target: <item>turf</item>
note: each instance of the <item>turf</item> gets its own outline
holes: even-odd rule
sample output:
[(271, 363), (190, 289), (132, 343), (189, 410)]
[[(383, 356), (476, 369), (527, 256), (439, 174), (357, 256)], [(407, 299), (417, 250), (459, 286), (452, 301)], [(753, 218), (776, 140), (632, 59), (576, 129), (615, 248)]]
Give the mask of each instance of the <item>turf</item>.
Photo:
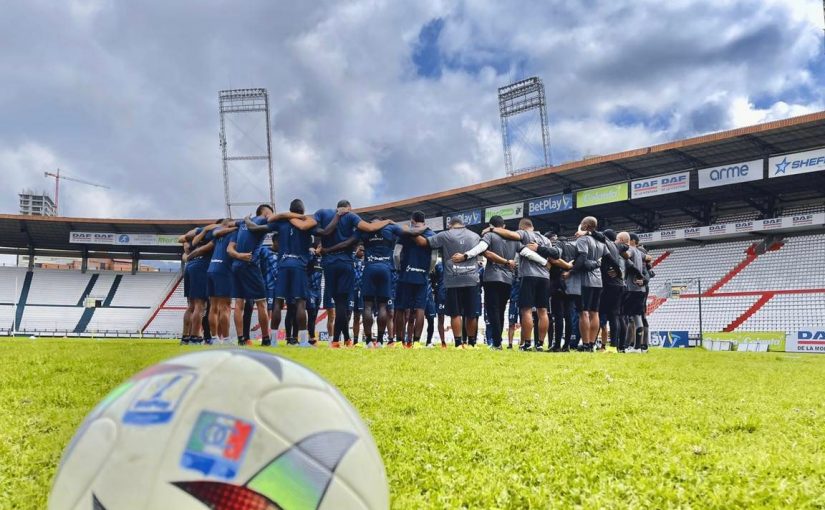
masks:
[[(745, 353), (712, 353), (701, 350), (653, 351), (646, 355), (590, 354), (530, 354), (515, 352), (415, 350), (362, 350), (298, 349), (279, 347), (274, 351), (313, 368), (343, 391), (370, 427), (383, 456), (389, 478), (393, 508), (760, 508), (825, 508), (825, 356)], [(45, 509), (51, 480), (63, 448), (86, 413), (113, 387), (143, 367), (194, 349), (158, 340), (0, 340), (0, 509)]]

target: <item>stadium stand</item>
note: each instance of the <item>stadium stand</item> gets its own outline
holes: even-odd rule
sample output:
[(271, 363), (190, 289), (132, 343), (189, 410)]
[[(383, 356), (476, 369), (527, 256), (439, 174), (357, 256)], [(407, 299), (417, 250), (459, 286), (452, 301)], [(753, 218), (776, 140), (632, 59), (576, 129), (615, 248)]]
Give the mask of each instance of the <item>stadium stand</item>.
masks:
[[(751, 248), (753, 240), (673, 248), (650, 251), (654, 258), (666, 252), (670, 253), (655, 269), (660, 285), (669, 280), (700, 277), (711, 285), (703, 285), (703, 331), (788, 331), (817, 324), (825, 325), (825, 274), (821, 271), (822, 255), (825, 251), (825, 234), (789, 236), (773, 244), (763, 253)], [(679, 299), (660, 299), (654, 296), (649, 302), (650, 324), (654, 330), (685, 330), (696, 336), (699, 332), (699, 316), (698, 289), (692, 285)]]
[[(68, 270), (38, 269), (28, 272), (23, 268), (2, 267), (0, 274), (0, 331), (13, 330), (15, 313), (18, 317), (17, 330), (23, 333), (44, 334), (75, 334), (92, 333), (110, 336), (126, 334), (140, 334), (142, 327), (159, 302), (160, 298), (177, 280), (177, 273), (138, 273), (134, 275), (105, 272), (84, 272)], [(87, 296), (101, 300), (102, 308), (85, 308), (84, 300)]]

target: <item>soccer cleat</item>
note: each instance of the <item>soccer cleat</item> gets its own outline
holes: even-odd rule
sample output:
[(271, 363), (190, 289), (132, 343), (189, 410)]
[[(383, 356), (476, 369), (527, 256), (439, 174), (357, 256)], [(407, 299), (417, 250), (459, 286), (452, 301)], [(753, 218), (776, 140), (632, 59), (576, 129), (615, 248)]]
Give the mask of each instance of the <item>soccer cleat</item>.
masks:
[(340, 348), (340, 342), (338, 341), (334, 341), (330, 342), (330, 348), (332, 348), (336, 349)]
[(187, 345), (189, 344), (189, 340), (187, 339), (181, 339), (179, 345)]
[(512, 350), (513, 348), (513, 344), (511, 343), (509, 343), (507, 348), (508, 350)]
[(352, 340), (345, 340), (344, 346), (347, 347), (353, 347), (353, 345), (354, 345)]
[(391, 348), (389, 347), (394, 347), (396, 342), (393, 340), (391, 340), (387, 342), (386, 347)]
[(535, 351), (538, 352), (543, 352), (543, 345), (541, 344), (539, 344), (535, 346)]
[(441, 348), (443, 349), (447, 349), (448, 347), (447, 343), (444, 341), (442, 341), (441, 344)]
[(272, 344), (270, 339), (265, 339), (261, 341), (261, 346), (271, 346)]

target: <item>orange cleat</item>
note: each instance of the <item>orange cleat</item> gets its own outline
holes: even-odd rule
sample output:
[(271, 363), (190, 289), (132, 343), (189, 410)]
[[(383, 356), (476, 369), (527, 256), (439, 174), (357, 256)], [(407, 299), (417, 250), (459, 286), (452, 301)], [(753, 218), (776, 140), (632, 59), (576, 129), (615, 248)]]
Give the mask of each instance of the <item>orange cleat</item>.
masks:
[(346, 346), (344, 347), (353, 347), (353, 341), (351, 340), (346, 340), (344, 345)]
[(330, 348), (334, 348), (335, 349), (340, 348), (340, 344), (339, 341), (332, 341), (330, 344)]

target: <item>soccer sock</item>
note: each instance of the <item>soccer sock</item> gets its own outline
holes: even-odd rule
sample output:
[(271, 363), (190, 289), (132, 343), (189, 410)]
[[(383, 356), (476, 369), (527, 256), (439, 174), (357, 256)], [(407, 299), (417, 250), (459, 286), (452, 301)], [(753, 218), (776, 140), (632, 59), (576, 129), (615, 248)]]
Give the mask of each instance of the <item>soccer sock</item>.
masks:
[(243, 342), (244, 338), (242, 335), (238, 335), (238, 337), (237, 338), (239, 343), (242, 342)]
[(307, 330), (299, 330), (298, 335), (298, 340), (301, 345), (304, 345), (309, 343), (309, 335)]
[(475, 346), (476, 344), (477, 337), (475, 336), (469, 336), (468, 339), (468, 341), (471, 346)]
[(435, 323), (434, 318), (428, 316), (427, 321), (427, 344), (431, 344), (435, 329)]
[(250, 339), (250, 334), (251, 322), (254, 306), (254, 302), (251, 300), (246, 300), (245, 303), (243, 313), (243, 335), (244, 339)]

